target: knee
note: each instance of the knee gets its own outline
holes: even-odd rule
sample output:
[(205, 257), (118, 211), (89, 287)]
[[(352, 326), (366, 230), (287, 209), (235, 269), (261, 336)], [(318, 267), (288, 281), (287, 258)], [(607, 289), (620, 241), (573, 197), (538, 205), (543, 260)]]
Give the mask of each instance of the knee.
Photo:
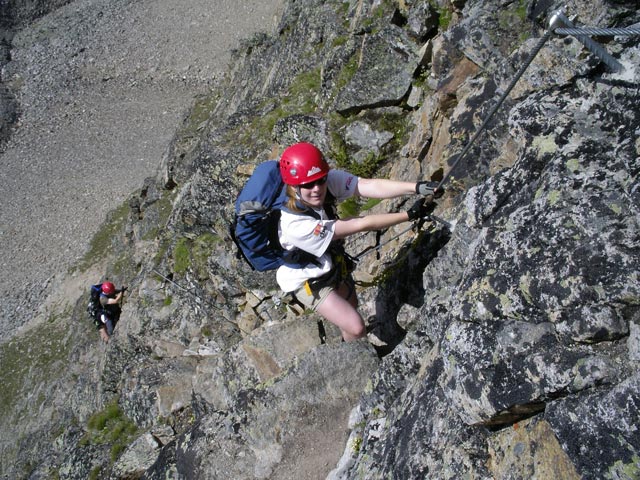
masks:
[(362, 338), (366, 336), (366, 329), (363, 323), (357, 326), (355, 330), (351, 333), (357, 338)]
[(366, 328), (361, 318), (360, 318), (358, 322), (353, 322), (345, 329), (343, 329), (343, 337), (345, 341), (349, 341), (356, 340), (362, 338), (366, 336)]

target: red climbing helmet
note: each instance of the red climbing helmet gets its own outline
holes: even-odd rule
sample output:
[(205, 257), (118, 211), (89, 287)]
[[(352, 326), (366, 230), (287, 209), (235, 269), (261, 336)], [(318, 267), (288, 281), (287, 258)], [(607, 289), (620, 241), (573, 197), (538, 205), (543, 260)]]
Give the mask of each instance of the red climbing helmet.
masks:
[(101, 288), (102, 292), (106, 295), (111, 295), (115, 293), (115, 286), (113, 283), (109, 282), (104, 282)]
[(293, 145), (285, 149), (280, 159), (280, 170), (282, 178), (285, 184), (295, 186), (301, 185), (315, 181), (327, 175), (330, 168), (319, 149), (310, 143), (301, 142)]

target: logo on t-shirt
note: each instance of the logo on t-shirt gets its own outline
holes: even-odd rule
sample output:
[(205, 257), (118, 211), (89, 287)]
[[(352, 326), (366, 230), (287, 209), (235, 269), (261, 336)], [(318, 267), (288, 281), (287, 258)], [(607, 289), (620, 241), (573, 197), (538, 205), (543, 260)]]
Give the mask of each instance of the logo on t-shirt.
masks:
[(345, 187), (346, 190), (349, 191), (351, 187), (352, 182), (354, 178), (353, 176), (349, 176), (346, 182)]
[(320, 238), (324, 238), (325, 234), (326, 234), (326, 230), (322, 223), (318, 223), (314, 229), (313, 233), (315, 237), (316, 236), (320, 236)]

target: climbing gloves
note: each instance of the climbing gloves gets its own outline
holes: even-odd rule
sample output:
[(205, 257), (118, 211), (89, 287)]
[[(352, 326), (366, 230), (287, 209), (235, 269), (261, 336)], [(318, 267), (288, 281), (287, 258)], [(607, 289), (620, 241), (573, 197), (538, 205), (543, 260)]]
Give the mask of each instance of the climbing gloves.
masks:
[(429, 195), (433, 195), (434, 199), (440, 198), (444, 193), (444, 188), (438, 188), (438, 182), (426, 181), (420, 181), (416, 183), (416, 193), (425, 196)]
[(434, 199), (440, 198), (444, 193), (444, 188), (440, 187), (438, 182), (428, 181), (417, 181), (415, 189), (416, 193), (425, 196), (414, 203), (407, 211), (408, 217), (410, 221), (427, 217), (435, 210), (436, 206)]
[(436, 207), (436, 203), (423, 198), (414, 203), (412, 207), (407, 210), (408, 218), (411, 221), (422, 218), (426, 217), (432, 213)]

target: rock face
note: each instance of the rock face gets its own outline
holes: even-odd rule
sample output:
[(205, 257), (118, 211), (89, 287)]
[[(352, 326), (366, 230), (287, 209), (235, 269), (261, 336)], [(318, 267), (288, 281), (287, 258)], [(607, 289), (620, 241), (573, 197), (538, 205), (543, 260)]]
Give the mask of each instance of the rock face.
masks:
[[(573, 38), (552, 38), (540, 51), (512, 93), (462, 162), (458, 156), (538, 40), (551, 13), (561, 5), (550, 2), (507, 4), (498, 1), (436, 2), (313, 1), (288, 3), (275, 37), (256, 37), (238, 52), (229, 76), (192, 110), (165, 155), (161, 173), (130, 198), (128, 218), (116, 231), (110, 277), (134, 285), (115, 336), (106, 347), (93, 344), (80, 300), (57, 319), (66, 329), (63, 337), (47, 336), (47, 348), (65, 353), (48, 363), (33, 354), (4, 374), (11, 353), (27, 352), (39, 336), (16, 338), (2, 349), (3, 379), (27, 378), (30, 396), (16, 383), (8, 384), (2, 428), (2, 474), (7, 477), (204, 478), (496, 478), (637, 478), (640, 471), (640, 373), (640, 229), (638, 211), (640, 196), (640, 49), (635, 40), (616, 36), (604, 45), (626, 68), (612, 75)], [(355, 237), (347, 247), (360, 258), (356, 276), (369, 286), (360, 288), (361, 310), (375, 336), (370, 342), (341, 343), (336, 330), (297, 310), (276, 288), (272, 274), (255, 274), (237, 258), (227, 232), (235, 197), (252, 166), (279, 153), (284, 146), (301, 139), (319, 144), (336, 167), (407, 180), (448, 176), (448, 188), (435, 213), (450, 222), (450, 229), (438, 222), (416, 234), (398, 230)], [(565, 6), (582, 24), (604, 27), (640, 22), (635, 2), (571, 2)], [(372, 212), (403, 208), (402, 200), (372, 206)]]

